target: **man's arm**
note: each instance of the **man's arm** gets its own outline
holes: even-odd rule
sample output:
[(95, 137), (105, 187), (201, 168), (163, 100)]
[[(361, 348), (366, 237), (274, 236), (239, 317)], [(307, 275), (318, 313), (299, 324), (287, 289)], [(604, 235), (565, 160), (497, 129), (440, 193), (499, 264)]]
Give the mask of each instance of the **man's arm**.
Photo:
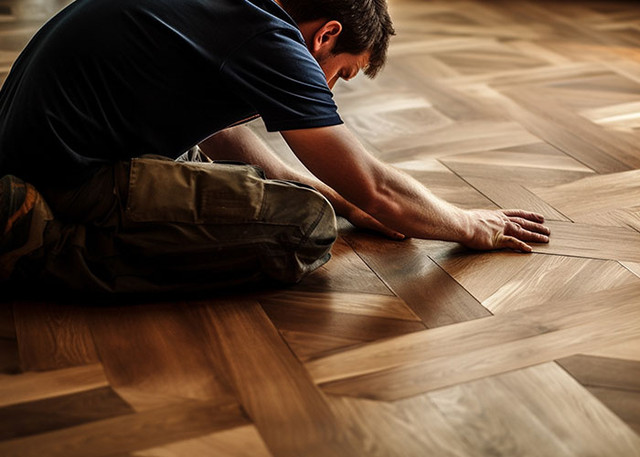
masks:
[(520, 210), (463, 210), (438, 198), (413, 178), (380, 161), (367, 152), (353, 134), (343, 125), (311, 129), (284, 131), (282, 135), (297, 156), (313, 174), (353, 204), (386, 226), (409, 237), (455, 241), (476, 249), (488, 249), (509, 248), (530, 253), (531, 247), (525, 242), (548, 242), (549, 229), (541, 224), (544, 220), (541, 215)]
[(234, 160), (257, 165), (261, 167), (269, 178), (296, 181), (312, 186), (326, 197), (331, 203), (337, 214), (346, 218), (357, 227), (378, 231), (391, 238), (398, 239), (403, 239), (404, 235), (388, 228), (348, 201), (332, 188), (326, 184), (311, 176), (298, 172), (286, 164), (254, 133), (246, 126), (242, 125), (226, 129), (210, 137), (199, 145), (204, 154), (213, 160)]

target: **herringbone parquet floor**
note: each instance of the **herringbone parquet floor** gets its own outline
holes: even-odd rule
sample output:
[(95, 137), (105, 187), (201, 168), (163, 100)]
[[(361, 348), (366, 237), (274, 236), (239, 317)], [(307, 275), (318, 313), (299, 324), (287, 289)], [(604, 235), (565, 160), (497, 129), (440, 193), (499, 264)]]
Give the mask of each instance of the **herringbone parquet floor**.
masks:
[[(397, 31), (386, 70), (374, 81), (361, 77), (338, 87), (335, 94), (345, 120), (376, 156), (410, 173), (442, 197), (464, 207), (521, 207), (545, 213), (552, 231), (551, 242), (526, 255), (509, 252), (475, 253), (451, 243), (415, 240), (394, 242), (344, 226), (331, 262), (295, 288), (178, 301), (102, 304), (83, 301), (2, 300), (0, 311), (0, 456), (381, 456), (640, 456), (640, 39), (640, 7), (636, 1), (543, 1), (391, 0)], [(0, 5), (0, 70), (4, 76), (25, 42), (64, 2), (49, 0), (1, 0)], [(256, 130), (291, 163), (296, 163), (281, 141), (255, 125)]]

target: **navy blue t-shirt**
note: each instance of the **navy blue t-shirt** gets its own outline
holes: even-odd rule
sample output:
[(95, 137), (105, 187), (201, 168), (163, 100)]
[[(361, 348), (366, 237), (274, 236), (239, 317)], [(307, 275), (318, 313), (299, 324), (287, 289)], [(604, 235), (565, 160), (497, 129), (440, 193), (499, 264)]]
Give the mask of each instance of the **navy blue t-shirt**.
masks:
[(259, 114), (270, 131), (328, 126), (341, 123), (322, 70), (308, 51), (300, 32), (291, 18), (273, 0), (77, 0), (42, 27), (16, 61), (0, 93), (0, 175), (15, 174), (36, 185), (73, 185), (89, 177), (101, 165), (150, 153), (174, 158), (213, 133)]

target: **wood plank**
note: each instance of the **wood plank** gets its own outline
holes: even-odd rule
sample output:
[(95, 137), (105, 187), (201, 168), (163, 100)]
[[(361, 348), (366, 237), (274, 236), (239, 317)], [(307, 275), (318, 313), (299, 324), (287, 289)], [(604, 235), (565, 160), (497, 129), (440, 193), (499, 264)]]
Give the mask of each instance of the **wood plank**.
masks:
[(533, 69), (537, 67), (545, 66), (546, 62), (536, 57), (511, 49), (509, 45), (504, 43), (496, 42), (483, 46), (475, 46), (471, 49), (451, 50), (444, 52), (434, 52), (431, 55), (453, 68), (461, 75), (483, 75), (500, 73), (511, 70)]
[(472, 456), (476, 451), (465, 442), (464, 434), (460, 433), (426, 396), (419, 396), (408, 400), (389, 403), (345, 397), (330, 396), (329, 400), (333, 410), (340, 416), (356, 440), (362, 446), (361, 454), (373, 457), (421, 457), (427, 455), (450, 457)]
[(108, 385), (102, 365), (98, 364), (81, 366), (46, 372), (33, 373), (33, 372), (16, 375), (0, 375), (0, 384), (2, 388), (0, 392), (0, 407), (63, 395), (104, 387)]
[(626, 78), (640, 84), (640, 62), (632, 60), (627, 60), (619, 58), (611, 58), (602, 62), (603, 65), (609, 68), (618, 74), (622, 75)]
[(92, 337), (86, 321), (86, 307), (30, 301), (23, 301), (14, 303), (14, 316), (21, 361), (21, 367), (23, 371), (34, 371), (60, 369), (74, 366), (91, 364), (99, 362)]
[(458, 123), (446, 128), (440, 129), (434, 132), (426, 132), (416, 135), (397, 137), (390, 140), (372, 143), (384, 152), (377, 156), (384, 160), (407, 160), (418, 155), (441, 158), (453, 155), (520, 146), (539, 142), (538, 138), (530, 133), (517, 123), (513, 122), (474, 121), (466, 123)]
[(329, 264), (325, 264), (306, 278), (303, 285), (291, 287), (300, 290), (325, 292), (329, 291), (336, 292), (347, 292), (366, 293), (382, 295), (393, 295), (388, 288), (378, 277), (358, 256), (344, 240), (338, 238), (331, 251), (332, 257)]
[(556, 221), (549, 221), (548, 225), (551, 231), (549, 244), (535, 244), (534, 252), (590, 258), (640, 262), (640, 233), (632, 229), (620, 227), (606, 227)]
[(200, 342), (205, 336), (202, 328), (188, 318), (188, 304), (150, 304), (94, 308), (89, 319), (95, 343), (110, 383), (115, 387), (128, 387), (163, 395), (231, 403), (233, 395), (225, 373), (216, 365)]
[(540, 198), (521, 184), (493, 179), (468, 177), (465, 180), (493, 202), (499, 207), (504, 209), (519, 208), (523, 208), (543, 215), (546, 220), (553, 220), (570, 221), (567, 217), (555, 208)]
[(339, 422), (330, 409), (324, 396), (311, 381), (304, 370), (279, 336), (277, 331), (257, 302), (212, 301), (192, 310), (199, 315), (206, 327), (210, 340), (221, 348), (224, 360), (219, 361), (226, 366), (243, 407), (256, 426), (269, 449), (274, 455), (283, 456), (314, 455), (323, 456), (338, 455), (351, 456), (356, 452), (347, 439)]
[(314, 358), (322, 357), (363, 343), (363, 340), (343, 337), (339, 336), (315, 333), (311, 333), (303, 331), (281, 329), (280, 332), (283, 338), (299, 360), (304, 362)]
[(112, 387), (115, 392), (136, 412), (143, 412), (162, 408), (167, 406), (180, 404), (184, 402), (186, 398), (178, 396), (163, 394), (155, 392), (146, 392), (137, 387)]
[(637, 277), (631, 274), (617, 262), (600, 260), (548, 255), (519, 255), (515, 253), (479, 253), (472, 256), (460, 255), (435, 259), (439, 265), (493, 313), (497, 314), (574, 297), (578, 297), (600, 291), (637, 283)]
[(404, 167), (405, 172), (424, 185), (436, 196), (449, 202), (457, 206), (468, 209), (483, 208), (491, 209), (498, 208), (493, 202), (471, 186), (461, 178), (440, 164), (441, 171), (421, 170), (417, 167), (408, 165), (412, 162), (400, 162)]
[[(575, 221), (595, 225), (616, 225), (624, 227), (640, 228), (640, 186), (638, 182), (640, 175), (636, 169), (626, 172), (590, 177), (575, 182), (544, 189), (533, 189), (536, 194)], [(588, 194), (590, 198), (583, 198)]]
[(453, 121), (432, 107), (428, 100), (418, 93), (406, 91), (396, 91), (364, 90), (367, 86), (360, 85), (357, 91), (336, 91), (336, 100), (340, 107), (341, 116), (349, 128), (364, 139), (370, 144), (376, 144), (402, 136), (409, 136), (422, 133), (426, 130), (434, 131), (453, 124)]
[(495, 87), (503, 88), (518, 85), (541, 85), (549, 83), (593, 75), (601, 75), (610, 71), (600, 63), (571, 61), (557, 52), (531, 42), (524, 41), (513, 44), (519, 47), (533, 48), (540, 51), (547, 61), (551, 60), (546, 56), (552, 56), (552, 60), (556, 60), (558, 64), (541, 66), (536, 68), (516, 69), (508, 71), (485, 73), (477, 75), (467, 75), (456, 78), (451, 78), (448, 82), (455, 87), (459, 88), (476, 83), (485, 83)]
[(517, 274), (533, 262), (537, 262), (535, 255), (525, 255), (507, 250), (494, 252), (478, 252), (461, 250), (457, 252), (445, 252), (432, 256), (433, 260), (477, 300), (481, 303), (488, 299), (504, 285), (510, 283)]
[(387, 338), (408, 333), (424, 330), (425, 326), (422, 322), (418, 322), (344, 314), (323, 312), (294, 308), (287, 306), (270, 304), (263, 306), (269, 318), (279, 330), (300, 331), (362, 342), (373, 341), (383, 338)]
[(312, 311), (323, 311), (385, 319), (395, 319), (409, 321), (420, 321), (419, 317), (399, 298), (393, 295), (377, 295), (366, 293), (344, 293), (340, 292), (322, 293), (301, 291), (286, 290), (263, 295), (264, 298), (260, 298), (260, 302), (263, 306), (276, 305)]
[[(499, 379), (505, 375), (498, 375), (440, 390), (426, 395), (439, 409), (441, 413), (459, 433), (470, 448), (480, 450), (483, 455), (505, 456), (514, 455), (539, 456), (568, 456), (575, 455), (570, 452), (563, 438), (555, 436), (549, 424), (539, 420), (531, 409), (531, 405), (527, 404), (520, 398), (518, 390), (506, 389)], [(574, 431), (573, 435), (579, 435), (579, 431)]]
[(505, 173), (503, 165), (487, 165), (480, 163), (471, 163), (451, 161), (449, 157), (441, 160), (446, 166), (466, 180), (470, 177), (476, 177), (490, 179), (494, 179), (498, 175), (502, 181), (520, 184), (524, 183), (528, 186), (551, 186), (574, 181), (583, 177), (593, 175), (593, 171), (569, 171), (545, 167), (537, 168), (521, 164), (516, 166), (509, 167), (509, 172)]
[(587, 215), (574, 217), (575, 222), (608, 227), (614, 226), (633, 229), (640, 232), (640, 205), (631, 208), (615, 209), (608, 209), (601, 212), (591, 213)]
[(633, 456), (640, 455), (640, 438), (561, 369), (550, 363), (468, 383), (429, 394), (429, 398), (439, 406), (443, 414), (465, 433), (466, 439), (475, 441), (475, 449), (483, 449), (484, 455), (608, 455)]
[(117, 395), (111, 388), (105, 387), (71, 394), (7, 406), (0, 409), (0, 423), (4, 424), (0, 432), (0, 441), (62, 429), (90, 422), (131, 413), (133, 412), (132, 408)]
[(557, 363), (570, 373), (573, 376), (584, 386), (591, 387), (603, 387), (621, 390), (634, 391), (640, 392), (640, 362), (619, 359), (608, 357), (596, 357), (579, 354), (568, 358), (557, 360)]
[(630, 102), (627, 95), (622, 102), (614, 105), (609, 105), (602, 107), (581, 111), (581, 115), (592, 121), (609, 129), (617, 130), (633, 134), (635, 129), (640, 127), (640, 101), (634, 101)]
[(163, 444), (205, 435), (217, 430), (244, 425), (246, 421), (237, 405), (223, 405), (213, 402), (186, 401), (180, 405), (173, 405), (147, 412), (120, 416), (47, 433), (0, 442), (0, 454), (6, 457), (35, 457), (45, 455), (52, 457), (98, 457), (116, 455), (158, 446)]
[(338, 310), (325, 310), (307, 306), (303, 302), (299, 307), (286, 301), (274, 301), (266, 299), (260, 301), (269, 318), (279, 330), (285, 330), (300, 331), (362, 341), (370, 341), (425, 329), (424, 324), (413, 316), (409, 320), (393, 317), (383, 317), (371, 315), (342, 312)]
[(379, 87), (392, 90), (402, 87), (418, 87), (421, 94), (429, 100), (433, 107), (448, 118), (457, 121), (485, 121), (489, 119), (505, 120), (504, 114), (492, 104), (472, 98), (467, 97), (441, 80), (424, 76), (429, 69), (415, 60), (413, 56), (391, 56), (388, 67), (378, 78)]
[[(640, 285), (633, 285), (563, 302), (561, 307), (554, 303), (394, 338), (310, 362), (305, 365), (315, 381), (322, 384), (326, 392), (382, 399), (397, 399), (470, 380), (528, 366), (585, 351), (590, 348), (638, 338), (640, 331), (632, 324), (640, 312), (636, 305)], [(613, 334), (609, 328), (617, 328)]]
[(589, 387), (588, 390), (592, 395), (605, 405), (632, 429), (636, 434), (640, 434), (640, 393), (636, 391), (631, 392), (622, 390), (611, 389), (596, 387)]
[(365, 235), (350, 235), (346, 238), (360, 256), (378, 273), (400, 298), (420, 317), (427, 327), (435, 327), (482, 317), (489, 315), (488, 311), (472, 296), (428, 257), (444, 249), (455, 249), (460, 247), (451, 243), (411, 240), (396, 242), (382, 240)]
[[(609, 109), (621, 103), (640, 100), (637, 83), (614, 72), (607, 72), (600, 75), (585, 75), (563, 81), (557, 81), (544, 85), (545, 89), (551, 89), (555, 95), (555, 99), (565, 107), (588, 119), (594, 121), (586, 114), (593, 110)], [(627, 135), (621, 135), (624, 139)]]
[[(632, 208), (640, 205), (640, 170), (632, 170), (627, 172), (616, 173), (585, 178), (574, 182), (543, 189), (532, 189), (535, 194), (573, 220), (579, 219), (587, 224), (591, 214), (619, 208)], [(584, 197), (589, 194), (589, 198)]]
[(584, 354), (598, 357), (604, 357), (628, 360), (640, 361), (640, 338), (636, 339), (633, 339), (620, 343), (594, 348), (588, 351), (584, 352)]
[[(590, 176), (594, 175), (593, 170), (546, 143), (537, 141), (532, 143), (506, 148), (493, 149), (485, 151), (461, 154), (448, 156), (445, 161), (448, 167), (451, 163), (462, 163), (478, 165), (491, 165), (509, 169), (516, 167), (532, 169), (562, 170), (566, 172), (581, 172)], [(508, 179), (508, 173), (503, 173), (497, 177), (502, 181), (512, 182)], [(529, 185), (526, 179), (521, 183)]]
[(640, 263), (636, 262), (626, 262), (624, 261), (619, 263), (623, 264), (622, 265), (634, 274), (639, 277), (640, 277)]
[[(506, 89), (501, 91), (504, 95), (514, 102), (514, 104), (505, 104), (511, 116), (536, 135), (599, 173), (608, 173), (626, 171), (640, 166), (640, 159), (635, 154), (636, 146), (618, 135), (611, 135), (607, 131), (580, 117), (553, 101), (553, 94), (534, 87), (520, 87), (516, 89)], [(544, 98), (544, 103), (539, 102)]]
[(482, 304), (495, 314), (507, 311), (525, 308), (529, 306), (536, 306), (542, 303), (560, 302), (566, 299), (582, 297), (594, 293), (628, 285), (638, 284), (637, 279), (623, 268), (616, 262), (557, 256), (542, 256), (545, 261), (535, 265), (530, 265), (519, 273), (519, 284), (524, 288), (518, 293), (514, 293), (518, 279), (513, 283), (503, 285), (499, 290)]
[(12, 302), (0, 303), (0, 374), (17, 374), (20, 370), (20, 361), (18, 345), (12, 307)]
[(172, 443), (164, 446), (135, 452), (131, 456), (140, 457), (171, 457), (194, 456), (206, 456), (243, 457), (270, 457), (271, 455), (254, 426), (247, 425), (216, 432), (196, 438)]
[(402, 300), (394, 296), (362, 294), (300, 292), (287, 291), (268, 295), (259, 301), (288, 344), (301, 361), (333, 352), (342, 348), (378, 339), (425, 329), (421, 321)]
[[(45, 298), (13, 312), (13, 304), (0, 304), (0, 415), (4, 415), (0, 455), (133, 456), (230, 455), (466, 456), (481, 457), (638, 455), (639, 398), (635, 383), (640, 354), (638, 327), (640, 202), (637, 186), (640, 136), (640, 18), (635, 3), (626, 1), (460, 1), (390, 0), (396, 30), (385, 71), (375, 80), (362, 75), (334, 89), (342, 118), (375, 157), (404, 170), (438, 195), (464, 208), (525, 207), (543, 212), (552, 225), (552, 241), (529, 256), (510, 252), (473, 253), (454, 243), (413, 240), (398, 243), (357, 231), (343, 223), (332, 261), (294, 287), (212, 296), (213, 300), (138, 304), (117, 303), (101, 308), (55, 304)], [(0, 0), (0, 81), (38, 26), (68, 0)], [(308, 174), (278, 133), (267, 134), (259, 120), (250, 125), (288, 164)], [(573, 361), (572, 375), (549, 360)]]

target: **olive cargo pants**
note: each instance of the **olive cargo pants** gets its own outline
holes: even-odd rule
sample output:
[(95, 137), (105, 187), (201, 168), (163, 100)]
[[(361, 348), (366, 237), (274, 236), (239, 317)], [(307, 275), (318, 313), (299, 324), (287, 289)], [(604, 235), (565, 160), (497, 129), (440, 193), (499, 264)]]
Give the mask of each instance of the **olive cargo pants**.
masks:
[(12, 277), (71, 290), (125, 293), (210, 290), (266, 279), (292, 284), (329, 260), (331, 247), (337, 236), (335, 215), (331, 206), (321, 194), (302, 184), (266, 179), (260, 169), (251, 165), (224, 163), (179, 162), (157, 157), (142, 157), (101, 169), (91, 180), (73, 191), (40, 189), (44, 197), (35, 208), (33, 227), (28, 244), (36, 248), (29, 254), (12, 261)]

